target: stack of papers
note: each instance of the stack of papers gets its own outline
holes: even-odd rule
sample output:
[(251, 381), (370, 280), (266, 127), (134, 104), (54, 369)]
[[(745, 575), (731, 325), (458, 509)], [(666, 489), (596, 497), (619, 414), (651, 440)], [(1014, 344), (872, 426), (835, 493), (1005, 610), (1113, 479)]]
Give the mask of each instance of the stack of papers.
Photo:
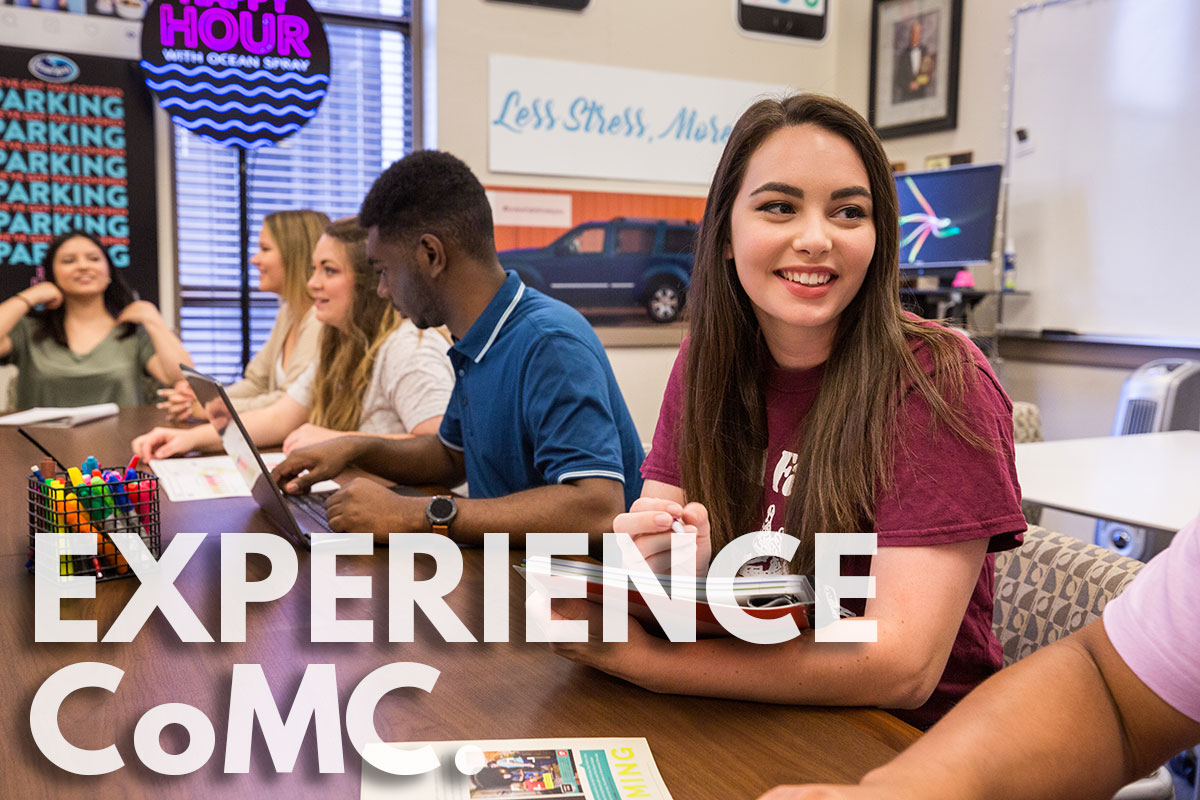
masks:
[[(709, 578), (701, 575), (685, 582), (694, 586), (694, 596), (698, 601), (707, 602), (707, 589), (731, 591), (739, 606), (760, 606), (775, 598), (788, 597), (794, 602), (813, 602), (813, 593), (809, 580), (804, 576), (789, 574), (779, 575), (740, 576), (732, 578)], [(602, 564), (561, 558), (550, 558), (551, 576), (579, 576), (591, 582), (613, 584), (623, 587), (628, 586), (630, 571), (622, 569), (605, 570)], [(661, 584), (665, 593), (674, 595), (679, 582), (669, 574), (653, 573), (653, 577)], [(524, 569), (530, 569), (527, 562)]]
[(75, 407), (38, 407), (0, 417), (0, 425), (10, 426), (35, 425), (50, 427), (72, 427), (87, 422), (115, 415), (120, 411), (117, 403), (104, 403), (92, 405)]
[[(713, 612), (714, 607), (731, 607), (729, 603), (708, 599), (708, 589), (730, 590), (736, 605), (749, 615), (761, 619), (773, 619), (791, 615), (799, 629), (808, 629), (815, 596), (807, 576), (791, 575), (763, 575), (758, 576), (738, 576), (731, 579), (708, 578), (699, 576), (689, 580), (688, 592), (694, 592), (695, 603), (673, 604), (663, 612), (671, 616), (681, 613), (695, 614), (697, 634), (703, 636), (730, 635)], [(543, 575), (550, 581), (576, 580), (586, 582), (586, 597), (591, 602), (602, 603), (605, 584), (628, 589), (628, 614), (656, 629), (666, 620), (659, 620), (651, 609), (644, 595), (664, 597), (668, 594), (674, 596), (679, 581), (673, 583), (670, 575), (654, 573), (650, 576), (661, 585), (642, 591), (635, 586), (629, 569), (604, 569), (603, 564), (551, 557), (547, 573), (546, 562), (525, 564), (513, 567), (535, 587)]]

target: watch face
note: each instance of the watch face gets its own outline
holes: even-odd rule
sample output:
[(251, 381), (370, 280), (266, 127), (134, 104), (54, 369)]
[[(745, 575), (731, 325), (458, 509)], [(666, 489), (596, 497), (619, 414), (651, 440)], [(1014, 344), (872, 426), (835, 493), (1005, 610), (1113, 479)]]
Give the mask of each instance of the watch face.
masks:
[(435, 497), (429, 504), (428, 509), (429, 515), (432, 520), (436, 522), (445, 522), (452, 518), (456, 510), (453, 500), (447, 497)]

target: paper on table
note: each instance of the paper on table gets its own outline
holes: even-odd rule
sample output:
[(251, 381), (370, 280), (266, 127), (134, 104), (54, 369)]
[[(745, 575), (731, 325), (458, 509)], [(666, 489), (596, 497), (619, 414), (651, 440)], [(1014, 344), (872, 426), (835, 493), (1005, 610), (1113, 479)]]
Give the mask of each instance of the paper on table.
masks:
[(48, 427), (70, 427), (95, 420), (115, 415), (120, 411), (117, 403), (103, 403), (92, 405), (73, 407), (38, 407), (0, 417), (0, 425), (14, 426), (25, 425), (38, 425)]
[[(172, 502), (233, 497), (249, 497), (251, 494), (229, 455), (192, 458), (156, 459), (150, 461), (150, 465), (159, 479), (160, 484)], [(270, 470), (284, 460), (285, 456), (282, 452), (261, 454), (266, 467)], [(339, 487), (336, 482), (329, 480), (312, 485), (311, 492), (321, 492), (336, 491)]]
[(441, 766), (423, 774), (404, 776), (383, 773), (364, 759), (360, 800), (481, 800), (485, 798), (574, 798), (586, 800), (619, 800), (630, 796), (653, 800), (672, 800), (644, 737), (594, 738), (563, 738), (462, 741), (367, 745), (367, 752), (373, 759), (387, 758), (392, 747), (411, 752), (430, 746)]

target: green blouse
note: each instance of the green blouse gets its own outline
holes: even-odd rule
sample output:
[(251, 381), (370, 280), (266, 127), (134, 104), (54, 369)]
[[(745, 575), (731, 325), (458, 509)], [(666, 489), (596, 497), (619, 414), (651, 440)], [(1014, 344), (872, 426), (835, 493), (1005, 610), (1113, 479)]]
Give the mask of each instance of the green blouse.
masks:
[(13, 346), (5, 361), (18, 365), (16, 408), (23, 409), (42, 406), (69, 407), (109, 402), (124, 406), (142, 405), (153, 400), (156, 383), (145, 370), (145, 365), (155, 353), (153, 343), (145, 329), (138, 325), (133, 334), (123, 339), (118, 338), (125, 326), (117, 325), (91, 352), (80, 354), (60, 345), (51, 338), (35, 339), (34, 333), (41, 324), (27, 317), (21, 319), (8, 335)]

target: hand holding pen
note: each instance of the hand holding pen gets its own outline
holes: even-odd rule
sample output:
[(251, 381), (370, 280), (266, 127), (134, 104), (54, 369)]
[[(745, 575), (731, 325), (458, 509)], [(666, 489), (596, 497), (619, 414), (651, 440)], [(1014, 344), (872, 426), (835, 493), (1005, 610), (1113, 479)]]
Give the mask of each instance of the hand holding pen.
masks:
[(613, 532), (630, 534), (640, 552), (654, 572), (664, 574), (671, 571), (671, 532), (696, 533), (696, 575), (701, 576), (706, 575), (711, 556), (711, 541), (707, 509), (700, 503), (690, 503), (685, 506), (673, 500), (649, 497), (641, 497), (633, 503), (629, 511), (613, 518)]

